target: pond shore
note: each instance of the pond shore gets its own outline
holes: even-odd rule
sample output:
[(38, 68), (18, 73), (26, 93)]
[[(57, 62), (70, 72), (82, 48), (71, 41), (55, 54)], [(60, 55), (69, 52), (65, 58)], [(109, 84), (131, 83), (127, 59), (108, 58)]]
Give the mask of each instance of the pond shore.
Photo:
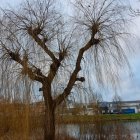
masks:
[(99, 121), (106, 121), (104, 122), (109, 121), (135, 121), (140, 120), (140, 114), (101, 114), (99, 115), (65, 115), (57, 117), (56, 122), (59, 123), (93, 123)]

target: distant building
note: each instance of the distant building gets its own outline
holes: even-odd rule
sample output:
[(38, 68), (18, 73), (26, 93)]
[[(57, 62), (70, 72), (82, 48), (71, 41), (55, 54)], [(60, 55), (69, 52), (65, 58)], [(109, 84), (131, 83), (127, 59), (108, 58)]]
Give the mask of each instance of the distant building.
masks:
[(140, 100), (135, 100), (137, 101), (120, 101), (116, 102), (118, 101), (114, 102), (101, 102), (100, 104), (101, 112), (104, 113), (117, 113), (115, 114), (124, 113), (128, 114), (135, 113), (140, 113)]
[[(118, 101), (112, 102), (105, 102), (89, 103), (91, 104), (85, 103), (75, 103), (71, 101), (67, 102), (63, 102), (58, 108), (57, 107), (56, 114), (63, 115), (92, 115), (101, 113), (102, 114), (125, 114), (140, 113), (140, 100), (136, 100), (138, 101), (122, 101), (116, 102)], [(41, 114), (45, 112), (45, 107), (44, 102), (37, 102), (30, 105), (33, 107), (31, 107), (32, 109), (31, 110), (36, 114), (40, 113)]]

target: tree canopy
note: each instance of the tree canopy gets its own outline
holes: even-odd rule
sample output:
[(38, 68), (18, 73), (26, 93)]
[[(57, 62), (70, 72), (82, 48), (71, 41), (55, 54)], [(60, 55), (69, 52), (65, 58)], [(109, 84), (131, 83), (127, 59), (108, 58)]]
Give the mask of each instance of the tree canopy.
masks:
[[(1, 42), (1, 58), (2, 62), (9, 63), (10, 71), (17, 71), (19, 76), (27, 75), (32, 81), (42, 82), (47, 77), (49, 82), (52, 83), (52, 89), (55, 96), (61, 93), (68, 88), (79, 87), (80, 82), (91, 83), (93, 77), (100, 83), (107, 83), (109, 79), (113, 84), (112, 85), (116, 83), (119, 73), (117, 70), (125, 65), (129, 66), (124, 48), (124, 39), (128, 35), (126, 31), (127, 16), (126, 14), (127, 8), (118, 1), (116, 0), (86, 1), (88, 2), (80, 1), (74, 1), (72, 7), (74, 12), (73, 17), (68, 18), (64, 17), (55, 4), (56, 2), (52, 0), (44, 1), (37, 0), (36, 2), (27, 1), (20, 6), (20, 8), (14, 9), (5, 9), (1, 10)], [(76, 78), (73, 83), (69, 83), (73, 77), (72, 75), (76, 70)]]

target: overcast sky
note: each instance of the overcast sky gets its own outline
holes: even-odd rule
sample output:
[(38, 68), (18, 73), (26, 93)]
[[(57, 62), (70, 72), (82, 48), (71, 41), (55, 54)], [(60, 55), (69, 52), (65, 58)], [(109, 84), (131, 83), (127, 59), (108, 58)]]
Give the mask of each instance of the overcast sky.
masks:
[[(129, 59), (132, 70), (133, 76), (130, 78), (128, 74), (127, 75), (124, 67), (124, 72), (122, 72), (122, 79), (120, 84), (121, 86), (121, 90), (119, 90), (118, 94), (121, 96), (122, 100), (140, 100), (140, 17), (137, 17), (133, 22), (133, 23), (129, 28), (136, 37), (133, 40), (132, 38), (132, 43), (136, 48), (137, 46), (137, 50), (133, 54), (129, 54)], [(20, 2), (24, 0), (0, 0), (0, 7), (2, 7), (4, 8), (8, 6), (9, 5), (13, 7), (17, 7)], [(104, 100), (109, 101), (111, 101), (114, 93), (116, 92), (112, 91), (109, 91), (111, 92), (103, 92), (103, 96)], [(133, 6), (138, 7), (140, 7), (140, 1), (138, 4), (138, 2), (136, 3), (137, 0), (130, 0), (130, 2)]]

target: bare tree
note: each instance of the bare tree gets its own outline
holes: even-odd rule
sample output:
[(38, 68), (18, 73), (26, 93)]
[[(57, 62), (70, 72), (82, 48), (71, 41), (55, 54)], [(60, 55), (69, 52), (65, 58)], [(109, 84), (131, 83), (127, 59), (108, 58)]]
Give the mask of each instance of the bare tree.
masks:
[(116, 93), (113, 97), (112, 101), (113, 100), (115, 110), (119, 113), (121, 112), (122, 102), (122, 100), (120, 96)]
[[(117, 0), (103, 0), (99, 1), (95, 0), (89, 0), (85, 2), (80, 0), (75, 0), (73, 3), (74, 8), (76, 14), (71, 21), (64, 23), (64, 18), (57, 10), (56, 2), (53, 0), (38, 0), (30, 2), (28, 0), (17, 10), (11, 9), (5, 10), (1, 10), (2, 14), (0, 22), (0, 46), (1, 60), (15, 66), (13, 68), (9, 67), (9, 71), (13, 71), (14, 68), (19, 74), (27, 76), (32, 81), (43, 86), (38, 89), (42, 91), (45, 104), (44, 140), (55, 140), (55, 110), (74, 90), (78, 85), (87, 80), (88, 81), (86, 72), (89, 64), (91, 66), (96, 74), (96, 78), (99, 82), (105, 83), (109, 78), (113, 84), (116, 84), (116, 79), (118, 75), (116, 68), (124, 66), (123, 64), (129, 65), (123, 48), (121, 44), (123, 41), (123, 36), (127, 34), (124, 30), (126, 25), (126, 21), (124, 13), (126, 14), (125, 7), (120, 4)], [(92, 71), (90, 68), (89, 76), (91, 76)]]

